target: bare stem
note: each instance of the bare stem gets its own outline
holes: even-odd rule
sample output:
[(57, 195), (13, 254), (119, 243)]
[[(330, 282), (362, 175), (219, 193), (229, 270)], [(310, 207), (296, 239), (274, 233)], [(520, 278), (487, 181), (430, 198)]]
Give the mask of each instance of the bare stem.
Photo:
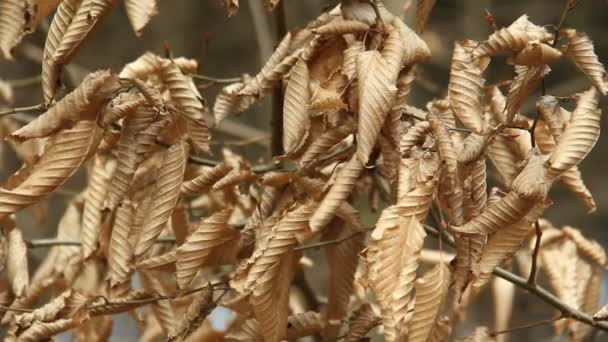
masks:
[(528, 284), (533, 285), (536, 283), (537, 268), (537, 264), (538, 256), (540, 249), (542, 234), (543, 234), (538, 221), (536, 221), (535, 226), (536, 238), (535, 245), (532, 256), (532, 263), (530, 273), (528, 279)]
[(547, 319), (527, 324), (510, 328), (505, 330), (491, 332), (489, 335), (493, 337), (502, 334), (509, 333), (515, 331), (527, 329), (532, 328), (543, 325), (552, 323), (559, 320), (567, 318), (563, 316), (559, 316), (551, 319)]
[(204, 75), (196, 74), (190, 74), (188, 75), (194, 79), (211, 82), (212, 83), (220, 84), (225, 83), (233, 83), (242, 81), (242, 77), (222, 78), (217, 78)]
[[(283, 154), (283, 107), (284, 95), (281, 82), (278, 82), (275, 86), (272, 93), (272, 107), (270, 151), (272, 156), (279, 156)], [(284, 1), (280, 1), (274, 10), (273, 15), (275, 24), (276, 38), (276, 44), (287, 34), (287, 27), (286, 23)]]
[(43, 104), (38, 104), (36, 105), (24, 107), (18, 107), (3, 111), (0, 112), (0, 116), (10, 115), (18, 113), (26, 113), (44, 111), (47, 107)]
[(303, 250), (317, 248), (332, 245), (339, 244), (343, 242), (353, 238), (359, 235), (371, 231), (376, 227), (370, 227), (359, 231), (356, 231), (350, 234), (337, 239), (321, 241), (316, 243), (313, 243), (296, 247), (294, 250)]
[[(39, 239), (32, 239), (24, 241), (28, 248), (47, 248), (57, 246), (80, 246), (83, 244), (79, 241), (71, 240), (63, 240), (55, 238), (43, 238)], [(164, 238), (160, 238), (155, 241), (155, 243), (162, 244), (166, 243), (168, 244), (172, 244), (176, 241), (174, 237), (168, 237)]]

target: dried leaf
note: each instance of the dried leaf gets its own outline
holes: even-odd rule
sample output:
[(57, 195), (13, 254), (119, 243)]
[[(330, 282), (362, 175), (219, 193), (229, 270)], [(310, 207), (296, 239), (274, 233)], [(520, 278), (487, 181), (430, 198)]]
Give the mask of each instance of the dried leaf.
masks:
[(228, 15), (228, 17), (232, 17), (236, 15), (238, 13), (239, 7), (239, 0), (224, 0), (224, 4), (226, 8)]
[(95, 119), (99, 111), (113, 93), (119, 86), (117, 75), (108, 70), (101, 70), (96, 72), (89, 74), (77, 88), (39, 117), (11, 134), (11, 138), (20, 141), (35, 138), (48, 136), (58, 131), (63, 128), (70, 128), (76, 121), (83, 120), (91, 120)]
[(334, 35), (340, 35), (352, 33), (356, 33), (365, 32), (369, 30), (370, 26), (362, 22), (354, 20), (333, 20), (325, 24), (312, 29), (312, 33), (323, 36)]
[(287, 339), (290, 340), (296, 340), (300, 338), (312, 335), (320, 332), (326, 325), (321, 314), (313, 311), (309, 311), (289, 316), (288, 320)]
[(21, 0), (7, 0), (0, 2), (0, 49), (6, 59), (13, 60), (13, 50), (20, 42), (25, 35), (27, 31), (28, 18), (31, 16), (32, 9), (29, 2)]
[(408, 342), (426, 341), (431, 332), (439, 316), (439, 311), (446, 298), (450, 280), (450, 271), (446, 264), (440, 263), (416, 281), (415, 292), (416, 293), (413, 317), (410, 326)]
[(550, 64), (560, 59), (562, 55), (561, 51), (554, 48), (549, 45), (542, 43), (538, 41), (530, 41), (523, 50), (519, 51), (513, 58), (513, 63), (518, 65), (535, 66), (546, 64)]
[(72, 59), (82, 44), (100, 21), (104, 17), (108, 14), (117, 0), (82, 0), (80, 5), (72, 20), (59, 41), (52, 56), (55, 63), (65, 64)]
[[(325, 327), (323, 331), (323, 337), (330, 339), (334, 339), (338, 337), (340, 330), (340, 326), (331, 324), (332, 321), (345, 319), (348, 313), (348, 306), (354, 285), (353, 281), (359, 260), (359, 254), (364, 246), (365, 234), (360, 234), (341, 243), (325, 247), (324, 249), (328, 264), (329, 269), (328, 292), (328, 300), (324, 317)], [(329, 229), (323, 235), (322, 240), (339, 240), (349, 236), (354, 233), (344, 223), (340, 222)]]
[[(390, 207), (384, 210), (372, 235), (372, 239), (369, 244), (366, 257), (367, 263), (369, 283), (379, 302), (381, 307), (385, 339), (389, 341), (399, 341), (408, 335), (408, 326), (411, 319), (411, 307), (414, 303), (413, 294), (414, 284), (423, 242), (426, 235), (422, 226), (417, 220), (415, 216), (399, 218), (395, 217), (400, 214), (401, 207)], [(400, 222), (396, 225), (392, 225), (394, 221)]]
[(156, 176), (154, 187), (152, 200), (149, 205), (141, 209), (145, 211), (145, 217), (134, 252), (136, 258), (139, 259), (149, 250), (169, 219), (178, 199), (185, 170), (188, 153), (188, 147), (182, 142), (178, 142), (172, 146), (164, 153), (163, 162)]
[(310, 227), (313, 232), (322, 230), (331, 220), (340, 206), (347, 200), (358, 179), (362, 172), (363, 166), (355, 153), (349, 161), (342, 166), (337, 172), (336, 180), (322, 200), (310, 219)]
[(167, 60), (162, 60), (162, 73), (163, 81), (167, 84), (172, 102), (177, 108), (180, 114), (185, 116), (186, 120), (186, 128), (192, 145), (197, 152), (204, 153), (209, 151), (209, 135), (207, 123), (203, 117), (204, 108), (200, 96), (191, 82), (180, 70), (175, 63)]
[(585, 33), (579, 32), (573, 29), (564, 29), (559, 32), (566, 38), (568, 42), (566, 54), (576, 65), (590, 79), (593, 84), (602, 94), (606, 95), (608, 91), (608, 86), (603, 79), (605, 73), (605, 69), (595, 53), (593, 43)]
[(376, 51), (367, 51), (358, 55), (357, 62), (358, 85), (359, 99), (359, 123), (357, 135), (357, 157), (363, 165), (367, 164), (371, 153), (395, 96), (397, 89), (391, 81), (391, 79), (396, 80), (397, 75), (391, 75), (386, 63), (382, 55)]
[(97, 251), (100, 231), (104, 217), (102, 210), (104, 201), (108, 193), (111, 177), (111, 170), (113, 163), (106, 162), (105, 158), (97, 157), (94, 161), (89, 179), (89, 184), (86, 190), (85, 197), (85, 201), (82, 222), (81, 238), (83, 246), (82, 253), (85, 259), (90, 257), (93, 253)]
[(144, 28), (158, 12), (157, 0), (125, 0), (125, 6), (130, 23), (134, 31), (137, 36), (141, 36), (142, 32)]
[(547, 163), (549, 177), (555, 177), (576, 165), (590, 152), (599, 137), (601, 111), (598, 110), (599, 95), (596, 88), (591, 88), (581, 94), (571, 120)]
[(470, 40), (460, 41), (455, 43), (450, 72), (450, 82), (448, 88), (448, 95), (451, 107), (464, 126), (476, 133), (481, 133), (483, 126), (483, 110), (481, 102), (482, 89), (484, 84), (484, 80), (482, 74), (489, 61), (487, 58), (477, 59), (473, 58), (472, 53), (477, 42)]
[(516, 75), (509, 89), (506, 101), (506, 110), (505, 119), (507, 124), (511, 123), (516, 114), (520, 109), (524, 101), (540, 84), (543, 78), (552, 70), (547, 65), (533, 66), (529, 67), (516, 65), (515, 67)]
[(236, 246), (239, 242), (239, 231), (230, 227), (227, 223), (232, 211), (229, 208), (216, 213), (199, 223), (195, 230), (188, 236), (183, 244), (177, 248), (176, 257), (176, 274), (178, 286), (183, 289), (188, 288), (193, 278), (201, 267), (207, 265), (214, 264), (214, 256), (219, 260), (215, 261), (215, 265), (234, 262), (238, 251)]
[(523, 15), (508, 27), (501, 29), (492, 34), (487, 40), (483, 42), (474, 50), (473, 55), (476, 58), (487, 56), (494, 56), (515, 50), (516, 51), (524, 49), (529, 42), (537, 40), (544, 43), (554, 37), (545, 28), (535, 25), (528, 20), (527, 15)]
[(348, 342), (356, 342), (361, 341), (370, 330), (381, 323), (381, 318), (376, 315), (373, 310), (370, 304), (367, 303), (362, 305), (358, 309), (354, 310), (349, 321), (349, 327), (348, 332), (344, 340)]
[(187, 339), (192, 333), (198, 329), (206, 318), (215, 307), (215, 303), (213, 301), (213, 290), (210, 285), (194, 295), (195, 297), (188, 306), (182, 320), (178, 324), (173, 332), (169, 336), (168, 340), (171, 341), (178, 340), (182, 341)]
[(519, 250), (524, 240), (530, 233), (532, 226), (548, 206), (548, 203), (541, 202), (533, 207), (528, 214), (516, 223), (504, 227), (498, 230), (493, 234), (489, 236), (479, 260), (473, 267), (473, 274), (475, 278), (472, 285), (474, 287), (481, 287), (489, 281), (495, 268), (501, 265), (507, 260), (511, 259), (517, 250)]
[(131, 273), (130, 263), (132, 258), (133, 248), (129, 240), (129, 235), (131, 231), (133, 222), (134, 210), (132, 203), (127, 200), (122, 203), (117, 209), (113, 227), (112, 228), (111, 238), (107, 257), (109, 266), (109, 270), (110, 286), (114, 287), (121, 283), (127, 281)]
[(293, 69), (286, 89), (283, 107), (283, 148), (286, 154), (297, 150), (310, 127), (310, 120), (308, 114), (308, 104), (311, 96), (308, 85), (310, 79), (308, 67), (306, 61), (300, 59), (295, 65)]
[(49, 140), (47, 147), (37, 164), (33, 166), (28, 177), (15, 187), (11, 189), (0, 189), (0, 218), (4, 217), (21, 209), (35, 203), (53, 191), (67, 180), (94, 151), (100, 138), (99, 128), (94, 121), (79, 121), (73, 128), (62, 130)]
[(23, 297), (28, 289), (29, 281), (27, 250), (27, 247), (23, 239), (22, 232), (17, 228), (12, 228), (10, 231), (6, 232), (7, 240), (6, 274), (11, 284), (13, 294), (17, 297)]

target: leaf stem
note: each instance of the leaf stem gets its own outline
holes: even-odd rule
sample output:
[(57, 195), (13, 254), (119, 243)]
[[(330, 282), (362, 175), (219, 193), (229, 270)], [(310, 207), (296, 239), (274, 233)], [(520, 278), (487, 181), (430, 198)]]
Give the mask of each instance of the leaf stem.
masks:
[(507, 329), (504, 330), (491, 332), (489, 335), (493, 337), (494, 337), (501, 334), (509, 333), (515, 331), (527, 329), (532, 328), (543, 325), (552, 323), (559, 320), (566, 318), (562, 315), (559, 316), (554, 318), (539, 321), (528, 324), (518, 326)]
[(528, 284), (533, 285), (536, 283), (537, 268), (537, 264), (538, 256), (540, 250), (541, 240), (543, 233), (540, 227), (538, 220), (535, 223), (535, 227), (536, 239), (534, 248), (532, 256), (532, 261), (530, 273), (528, 279)]
[(0, 112), (0, 117), (7, 115), (10, 115), (18, 113), (25, 113), (42, 111), (46, 110), (46, 106), (43, 104), (38, 104), (36, 105), (24, 107), (17, 107), (3, 111)]

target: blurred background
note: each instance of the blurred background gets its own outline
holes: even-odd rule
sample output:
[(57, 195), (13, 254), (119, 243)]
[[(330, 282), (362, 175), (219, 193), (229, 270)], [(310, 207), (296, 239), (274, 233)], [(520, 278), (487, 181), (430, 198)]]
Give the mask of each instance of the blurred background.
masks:
[[(128, 22), (124, 8), (121, 4), (105, 21), (91, 39), (85, 43), (73, 63), (77, 78), (81, 78), (88, 71), (106, 67), (117, 71), (146, 51), (162, 54), (164, 41), (175, 55), (199, 60), (199, 74), (218, 78), (237, 77), (244, 73), (255, 74), (266, 59), (276, 40), (272, 16), (263, 10), (263, 0), (241, 0), (239, 13), (228, 19), (223, 0), (185, 0), (177, 1), (159, 0), (159, 13), (145, 29), (141, 38), (135, 37)], [(534, 1), (510, 0), (439, 0), (422, 37), (431, 48), (432, 58), (419, 67), (419, 76), (410, 95), (410, 104), (423, 108), (428, 100), (446, 95), (453, 41), (464, 39), (484, 40), (492, 32), (483, 15), (486, 8), (492, 13), (498, 26), (507, 26), (522, 14), (528, 14), (532, 22), (541, 25), (558, 24), (565, 1), (557, 0)], [(584, 206), (560, 185), (554, 187), (551, 196), (555, 203), (545, 215), (557, 226), (570, 225), (581, 229), (585, 235), (595, 237), (603, 246), (608, 246), (608, 230), (604, 226), (608, 219), (608, 181), (604, 177), (608, 170), (608, 139), (602, 137), (587, 159), (580, 166), (585, 182), (594, 194), (599, 210), (589, 216)], [(269, 160), (268, 148), (271, 106), (269, 99), (234, 118), (228, 126), (213, 130), (214, 153), (218, 158), (221, 145), (228, 143), (231, 149), (252, 161)], [(567, 18), (564, 25), (587, 33), (595, 44), (595, 50), (604, 64), (608, 64), (608, 3), (603, 0), (581, 0)], [(84, 182), (83, 174), (79, 174), (64, 185), (65, 193), (51, 195), (48, 218), (39, 222), (28, 209), (19, 214), (19, 223), (28, 238), (52, 237), (69, 195), (82, 189)], [(0, 78), (7, 80), (21, 80), (40, 74), (40, 65), (36, 60), (46, 39), (41, 31), (26, 37), (16, 53), (16, 62), (0, 61)], [(553, 72), (546, 78), (547, 92), (552, 95), (565, 96), (587, 89), (591, 83), (570, 63), (563, 59), (551, 67)], [(335, 1), (311, 0), (283, 0), (286, 11), (287, 28), (293, 29), (317, 17), (322, 11), (335, 5)], [(513, 313), (510, 325), (515, 326), (551, 317), (554, 313), (541, 301), (517, 289)], [(454, 336), (463, 336), (478, 324), (493, 326), (492, 297), (486, 289), (477, 302), (468, 319)], [(561, 341), (566, 337), (553, 338), (549, 325), (512, 333), (510, 341)], [(15, 107), (33, 105), (43, 101), (39, 83), (17, 89)], [(112, 341), (132, 340), (136, 333), (134, 325), (126, 319), (116, 321)], [(0, 179), (4, 180), (18, 168), (19, 164), (9, 149), (3, 149), (0, 171)], [(499, 62), (492, 65), (487, 73), (487, 84), (511, 78), (513, 71)], [(324, 265), (318, 265), (307, 275), (313, 289), (322, 287), (320, 280), (324, 278)], [(405, 0), (383, 0), (386, 7), (396, 15), (401, 12)], [(205, 87), (202, 93), (211, 106), (220, 86)], [(30, 268), (34, 268), (45, 255), (46, 250), (32, 250)], [(523, 114), (533, 114), (538, 91), (526, 101)], [(404, 19), (409, 26), (414, 24), (415, 6), (415, 1), (405, 14)], [(375, 222), (375, 214), (363, 212), (365, 222)], [(251, 138), (252, 143), (243, 145), (230, 144), (244, 138)], [(216, 315), (218, 324), (225, 323), (225, 314)], [(597, 334), (594, 341), (605, 341), (608, 337)], [(606, 285), (601, 302), (606, 303), (608, 291)], [(310, 256), (315, 260), (321, 253), (310, 250)], [(259, 43), (257, 36), (268, 37)], [(606, 113), (606, 99), (601, 105)]]

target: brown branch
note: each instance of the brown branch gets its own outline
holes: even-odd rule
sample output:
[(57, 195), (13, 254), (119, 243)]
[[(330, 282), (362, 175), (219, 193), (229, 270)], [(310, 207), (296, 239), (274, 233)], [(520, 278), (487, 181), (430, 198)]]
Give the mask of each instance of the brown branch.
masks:
[(515, 331), (527, 329), (535, 327), (542, 325), (549, 324), (562, 319), (567, 318), (561, 315), (559, 316), (551, 319), (547, 319), (527, 324), (518, 326), (503, 330), (499, 331), (495, 331), (488, 334), (493, 337), (494, 337), (501, 334), (509, 333)]
[[(275, 85), (272, 94), (272, 104), (271, 131), (270, 152), (273, 157), (282, 155), (284, 153), (283, 146), (283, 107), (284, 95), (281, 81)], [(277, 45), (287, 33), (287, 27), (286, 23), (284, 1), (280, 1), (274, 10), (273, 15), (275, 24), (276, 38), (276, 43)]]
[(192, 77), (193, 79), (211, 82), (211, 83), (216, 84), (229, 83), (233, 83), (242, 81), (242, 77), (222, 78), (211, 77), (209, 76), (197, 74), (189, 74), (188, 76)]
[(533, 285), (536, 283), (537, 267), (538, 255), (540, 250), (541, 240), (543, 234), (539, 224), (538, 219), (535, 223), (535, 227), (536, 239), (534, 248), (532, 256), (532, 263), (530, 273), (528, 279), (528, 284)]
[[(608, 322), (600, 322), (594, 321), (590, 315), (568, 305), (562, 301), (553, 294), (544, 288), (535, 284), (529, 284), (527, 280), (508, 271), (502, 268), (498, 267), (493, 272), (494, 275), (512, 283), (518, 287), (530, 293), (556, 309), (561, 313), (561, 317), (574, 319), (575, 320), (605, 331), (608, 331)], [(444, 231), (440, 234), (434, 227), (425, 224), (424, 227), (425, 231), (431, 235), (442, 240), (453, 248), (455, 245), (454, 239)]]
[(297, 251), (309, 249), (322, 247), (341, 243), (355, 237), (359, 235), (371, 231), (376, 227), (369, 227), (362, 230), (356, 231), (350, 234), (337, 239), (329, 240), (322, 241), (305, 245), (299, 246), (293, 249)]
[[(80, 246), (83, 244), (79, 241), (71, 240), (63, 240), (55, 238), (40, 238), (42, 239), (37, 239), (23, 240), (28, 248), (47, 248), (57, 246)], [(155, 241), (155, 243), (162, 244), (160, 243), (172, 244), (176, 242), (176, 239), (173, 237), (168, 237), (164, 238), (160, 238)]]
[(46, 106), (43, 104), (38, 104), (36, 105), (24, 107), (18, 107), (10, 109), (3, 111), (0, 112), (0, 117), (7, 115), (10, 115), (18, 113), (24, 113), (37, 112), (46, 110)]

